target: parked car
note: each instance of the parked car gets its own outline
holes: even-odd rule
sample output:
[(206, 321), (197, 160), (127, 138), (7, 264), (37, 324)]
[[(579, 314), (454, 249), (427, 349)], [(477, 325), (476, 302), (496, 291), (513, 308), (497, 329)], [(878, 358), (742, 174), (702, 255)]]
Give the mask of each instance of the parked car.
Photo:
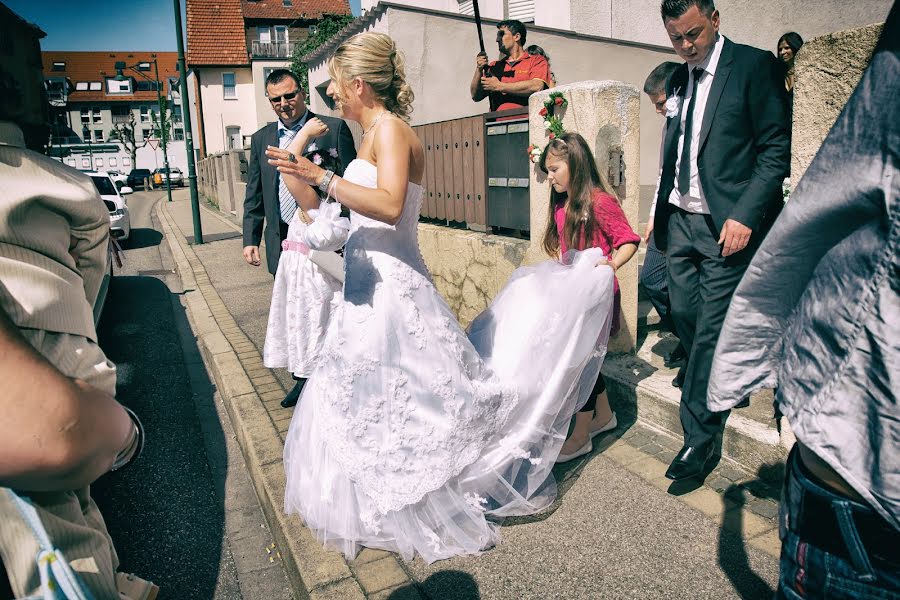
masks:
[(126, 183), (127, 186), (135, 189), (139, 188), (144, 189), (145, 185), (145, 180), (152, 180), (152, 175), (150, 169), (138, 169), (136, 168), (131, 171), (127, 178)]
[(124, 196), (133, 192), (132, 188), (124, 185), (119, 191), (107, 173), (93, 172), (88, 173), (109, 211), (111, 236), (118, 241), (127, 240), (130, 235), (130, 215)]
[(125, 174), (117, 170), (107, 170), (106, 172), (110, 177), (113, 181), (117, 188), (121, 189), (123, 187), (127, 185), (128, 176)]
[(165, 187), (167, 178), (171, 171), (171, 183), (172, 187), (178, 186), (182, 188), (185, 184), (183, 174), (180, 169), (176, 167), (172, 167), (167, 170), (165, 167), (156, 169), (153, 173), (153, 185), (159, 187)]

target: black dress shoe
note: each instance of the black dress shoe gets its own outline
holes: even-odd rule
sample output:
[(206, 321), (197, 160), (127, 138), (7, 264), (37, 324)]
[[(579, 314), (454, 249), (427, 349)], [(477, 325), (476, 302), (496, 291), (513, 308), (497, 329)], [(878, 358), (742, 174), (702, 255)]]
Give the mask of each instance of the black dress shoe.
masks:
[(671, 352), (664, 357), (664, 363), (667, 368), (669, 368), (687, 359), (687, 354), (683, 346), (679, 343), (677, 347)]
[(297, 403), (303, 388), (307, 380), (305, 379), (299, 379), (291, 390), (281, 402), (280, 405), (284, 408), (294, 407)]
[(713, 442), (709, 442), (699, 446), (684, 446), (670, 465), (665, 474), (666, 478), (677, 481), (697, 476), (702, 473), (707, 463), (713, 454), (714, 446)]
[(672, 386), (678, 388), (682, 388), (686, 377), (686, 367), (682, 366), (679, 370), (676, 376), (672, 381)]

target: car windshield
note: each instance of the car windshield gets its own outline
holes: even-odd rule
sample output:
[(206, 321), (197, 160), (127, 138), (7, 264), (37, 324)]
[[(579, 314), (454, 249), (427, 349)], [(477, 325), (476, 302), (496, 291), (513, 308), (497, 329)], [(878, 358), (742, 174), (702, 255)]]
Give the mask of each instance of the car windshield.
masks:
[(117, 195), (116, 188), (110, 179), (105, 176), (90, 176), (93, 182), (98, 191), (101, 195)]

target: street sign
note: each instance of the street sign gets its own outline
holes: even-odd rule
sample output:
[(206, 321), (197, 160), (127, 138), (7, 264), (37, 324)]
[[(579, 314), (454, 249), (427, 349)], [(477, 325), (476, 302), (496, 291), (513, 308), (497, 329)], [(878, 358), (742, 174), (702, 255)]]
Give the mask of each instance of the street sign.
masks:
[(152, 147), (151, 148), (155, 150), (158, 149), (161, 140), (152, 138), (148, 140), (148, 144)]

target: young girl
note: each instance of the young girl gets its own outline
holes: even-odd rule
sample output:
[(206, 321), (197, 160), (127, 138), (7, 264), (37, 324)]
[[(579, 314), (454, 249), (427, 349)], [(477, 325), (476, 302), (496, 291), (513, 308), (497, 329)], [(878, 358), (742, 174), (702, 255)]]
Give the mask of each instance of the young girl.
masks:
[[(264, 349), (264, 365), (269, 368), (287, 368), (298, 382), (296, 389), (298, 393), (315, 366), (335, 303), (341, 300), (342, 284), (309, 259), (310, 247), (304, 242), (304, 233), (311, 222), (309, 211), (318, 209), (321, 199), (314, 188), (306, 186), (294, 193), (298, 208), (289, 226), (287, 238), (283, 242), (273, 290)], [(319, 118), (311, 118), (299, 131), (289, 148), (300, 156), (312, 140), (327, 133), (328, 127)], [(311, 158), (321, 163), (331, 158), (325, 152)], [(281, 404), (287, 408), (296, 402), (296, 398), (287, 399)]]
[[(552, 187), (549, 206), (549, 222), (543, 238), (543, 248), (550, 255), (564, 259), (568, 249), (579, 250), (594, 247), (601, 247), (607, 259), (597, 264), (611, 267), (614, 272), (632, 258), (637, 251), (640, 238), (630, 226), (612, 189), (597, 169), (595, 160), (584, 138), (576, 133), (566, 133), (550, 142), (541, 156), (540, 167), (545, 172)], [(600, 374), (589, 400), (575, 418), (575, 425), (571, 435), (562, 446), (557, 462), (566, 462), (592, 451), (592, 438), (603, 432), (613, 430), (617, 425), (615, 414), (611, 410), (603, 378)], [(611, 336), (618, 332), (620, 305), (618, 282), (614, 280), (614, 297)]]

